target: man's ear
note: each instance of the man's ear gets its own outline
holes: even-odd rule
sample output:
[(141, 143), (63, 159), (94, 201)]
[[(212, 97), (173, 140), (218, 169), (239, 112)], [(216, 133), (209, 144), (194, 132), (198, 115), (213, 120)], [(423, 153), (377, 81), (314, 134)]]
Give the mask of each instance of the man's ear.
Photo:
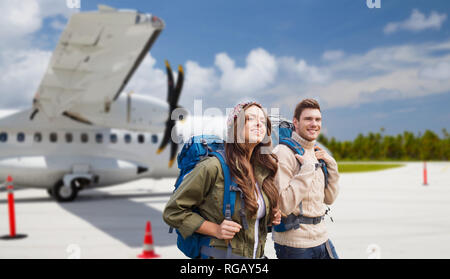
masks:
[(299, 122), (298, 119), (297, 120), (294, 116), (293, 120), (293, 124), (295, 128), (296, 132), (298, 129)]

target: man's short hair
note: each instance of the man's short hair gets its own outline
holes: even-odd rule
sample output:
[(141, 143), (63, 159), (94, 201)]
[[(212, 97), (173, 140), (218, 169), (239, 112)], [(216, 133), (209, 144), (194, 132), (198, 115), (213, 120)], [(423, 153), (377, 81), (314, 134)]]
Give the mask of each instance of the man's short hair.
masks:
[(308, 108), (313, 109), (318, 109), (320, 112), (320, 106), (318, 102), (316, 100), (312, 99), (305, 99), (298, 103), (295, 109), (294, 116), (296, 119), (300, 119), (301, 114), (303, 110)]

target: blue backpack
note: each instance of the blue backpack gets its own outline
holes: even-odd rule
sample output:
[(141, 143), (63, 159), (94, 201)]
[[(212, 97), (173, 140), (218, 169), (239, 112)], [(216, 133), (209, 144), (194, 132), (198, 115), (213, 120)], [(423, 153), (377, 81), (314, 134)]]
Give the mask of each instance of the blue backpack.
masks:
[[(175, 183), (175, 188), (174, 193), (178, 189), (184, 178), (203, 158), (210, 156), (216, 156), (219, 160), (223, 171), (224, 179), (224, 189), (223, 212), (225, 219), (230, 220), (234, 212), (236, 197), (236, 192), (241, 192), (241, 202), (244, 203), (242, 197), (243, 193), (231, 177), (230, 172), (225, 160), (224, 145), (224, 140), (214, 135), (201, 135), (191, 137), (189, 141), (185, 143), (177, 158), (178, 166), (180, 173)], [(219, 258), (243, 258), (231, 253), (231, 245), (229, 242), (227, 251), (217, 249), (210, 246), (211, 237), (203, 234), (195, 233), (185, 239), (176, 229), (178, 235), (177, 238), (177, 246), (188, 258), (206, 258), (210, 257)], [(245, 214), (243, 210), (244, 206), (241, 206), (240, 215), (245, 219)], [(247, 226), (246, 219), (243, 225), (245, 230)], [(174, 228), (170, 228), (171, 233)]]
[[(323, 220), (324, 216), (314, 217), (308, 217), (303, 215), (302, 206), (302, 201), (299, 205), (300, 211), (300, 215), (291, 214), (286, 217), (282, 217), (281, 223), (273, 228), (277, 232), (284, 232), (293, 229), (299, 228), (300, 224), (318, 224)], [(293, 124), (286, 121), (282, 121), (279, 125), (278, 130), (278, 144), (283, 144), (287, 146), (296, 154), (303, 156), (305, 151), (303, 147), (297, 142), (291, 138), (294, 128)], [(326, 164), (324, 160), (320, 159), (317, 167), (320, 166), (324, 174), (325, 180), (325, 189), (328, 185), (328, 173)], [(329, 210), (329, 207), (328, 209), (325, 214), (327, 214)]]

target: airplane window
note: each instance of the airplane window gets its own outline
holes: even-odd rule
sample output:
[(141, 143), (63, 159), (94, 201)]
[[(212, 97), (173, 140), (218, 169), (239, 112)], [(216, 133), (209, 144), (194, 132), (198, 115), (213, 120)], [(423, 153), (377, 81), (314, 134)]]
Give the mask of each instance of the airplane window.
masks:
[(138, 137), (138, 142), (141, 144), (145, 142), (145, 136), (141, 134), (139, 134)]
[(57, 142), (57, 133), (53, 132), (54, 133), (50, 133), (50, 142)]
[(99, 143), (103, 143), (103, 134), (99, 133), (97, 133), (96, 136), (96, 142)]
[(25, 138), (25, 134), (23, 132), (19, 132), (17, 135), (17, 141), (20, 142), (24, 142)]
[(158, 141), (158, 136), (156, 135), (152, 135), (151, 138), (152, 143), (157, 143)]
[(88, 134), (84, 133), (82, 133), (81, 136), (81, 142), (83, 143), (87, 143), (88, 141)]
[(42, 136), (40, 132), (36, 132), (34, 135), (34, 141), (37, 142), (41, 142), (42, 140)]
[(73, 137), (72, 133), (66, 133), (65, 135), (65, 139), (67, 143), (71, 143), (73, 141)]
[(113, 143), (117, 143), (117, 139), (118, 139), (116, 134), (110, 134), (110, 142)]
[(0, 142), (7, 142), (7, 140), (8, 136), (6, 132), (2, 132), (1, 134), (0, 132)]
[(126, 143), (130, 143), (131, 141), (131, 135), (129, 134), (125, 134), (124, 138), (125, 142)]

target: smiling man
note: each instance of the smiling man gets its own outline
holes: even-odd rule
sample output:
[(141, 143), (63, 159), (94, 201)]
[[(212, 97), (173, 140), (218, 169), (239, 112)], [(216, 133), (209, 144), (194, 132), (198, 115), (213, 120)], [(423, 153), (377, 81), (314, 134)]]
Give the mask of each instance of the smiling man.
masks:
[[(280, 195), (280, 208), (283, 216), (281, 227), (276, 227), (273, 233), (277, 258), (316, 259), (323, 259), (338, 258), (334, 247), (328, 237), (327, 229), (323, 220), (326, 213), (326, 205), (334, 202), (338, 193), (338, 183), (339, 175), (336, 161), (325, 151), (316, 146), (316, 140), (321, 131), (322, 117), (318, 101), (311, 99), (305, 99), (297, 105), (294, 114), (293, 123), (295, 127), (291, 137), (295, 142), (301, 145), (304, 150), (303, 155), (294, 153), (291, 148), (281, 143), (273, 151), (278, 156), (279, 166), (276, 181)], [(322, 166), (322, 163), (326, 163), (326, 172)]]

